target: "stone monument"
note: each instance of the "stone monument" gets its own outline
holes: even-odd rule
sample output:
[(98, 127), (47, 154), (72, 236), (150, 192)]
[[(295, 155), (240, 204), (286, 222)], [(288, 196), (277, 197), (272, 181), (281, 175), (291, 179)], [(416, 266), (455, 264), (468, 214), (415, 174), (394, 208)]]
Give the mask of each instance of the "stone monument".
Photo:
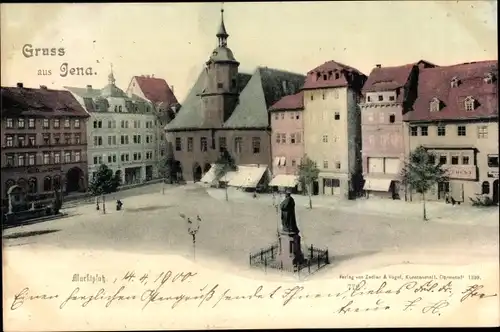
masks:
[(280, 204), (282, 229), (278, 233), (278, 239), (279, 251), (277, 259), (282, 268), (287, 270), (294, 269), (304, 261), (304, 256), (301, 249), (301, 238), (299, 234), (300, 232), (297, 225), (295, 211), (295, 202), (288, 190), (284, 199)]

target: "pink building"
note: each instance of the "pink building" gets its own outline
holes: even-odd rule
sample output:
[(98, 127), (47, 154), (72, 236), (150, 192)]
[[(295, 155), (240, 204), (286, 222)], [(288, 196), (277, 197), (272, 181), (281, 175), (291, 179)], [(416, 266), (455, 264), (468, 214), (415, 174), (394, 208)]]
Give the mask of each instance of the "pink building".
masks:
[(423, 60), (417, 63), (394, 67), (384, 67), (377, 65), (370, 74), (363, 88), (363, 94), (364, 100), (361, 104), (362, 124), (362, 156), (364, 184), (364, 189), (367, 194), (387, 197), (394, 199), (406, 198), (406, 192), (400, 182), (400, 175), (405, 155), (406, 147), (404, 141), (404, 131), (403, 114), (412, 108), (413, 104), (417, 97), (417, 89), (419, 70), (435, 66)]
[(272, 186), (294, 188), (297, 184), (297, 176), (298, 166), (302, 157), (304, 156), (303, 132), (303, 119), (302, 114), (304, 107), (304, 102), (303, 91), (296, 94), (285, 96), (272, 106), (269, 111), (270, 113), (272, 136), (271, 146), (273, 163), (272, 168), (272, 172), (274, 177), (270, 184)]

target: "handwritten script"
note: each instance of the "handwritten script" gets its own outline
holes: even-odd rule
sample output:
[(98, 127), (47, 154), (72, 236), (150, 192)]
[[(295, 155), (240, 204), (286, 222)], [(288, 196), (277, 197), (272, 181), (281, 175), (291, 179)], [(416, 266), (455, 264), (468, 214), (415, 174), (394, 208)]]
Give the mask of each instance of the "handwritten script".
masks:
[[(498, 296), (496, 293), (488, 292), (482, 284), (458, 285), (455, 280), (363, 280), (339, 286), (339, 289), (325, 289), (320, 293), (310, 290), (307, 285), (267, 286), (259, 285), (250, 291), (229, 288), (219, 283), (208, 284), (195, 272), (184, 271), (178, 272), (166, 271), (155, 274), (144, 273), (139, 274), (134, 271), (128, 271), (118, 278), (111, 278), (100, 275), (73, 275), (72, 281), (78, 284), (68, 293), (36, 294), (28, 287), (24, 287), (15, 294), (10, 302), (10, 310), (14, 311), (31, 302), (39, 301), (46, 305), (53, 303), (61, 310), (71, 307), (85, 307), (94, 305), (108, 308), (127, 302), (137, 306), (142, 311), (153, 305), (164, 305), (173, 310), (182, 306), (188, 306), (212, 308), (225, 305), (234, 305), (242, 302), (259, 301), (273, 301), (279, 306), (284, 307), (293, 305), (306, 301), (315, 301), (327, 298), (332, 314), (342, 315), (354, 313), (382, 311), (419, 312), (425, 315), (440, 315), (448, 307), (470, 301), (476, 301)], [(93, 289), (88, 291), (86, 285), (94, 285)], [(95, 283), (101, 283), (96, 290)], [(190, 291), (179, 291), (186, 288)]]

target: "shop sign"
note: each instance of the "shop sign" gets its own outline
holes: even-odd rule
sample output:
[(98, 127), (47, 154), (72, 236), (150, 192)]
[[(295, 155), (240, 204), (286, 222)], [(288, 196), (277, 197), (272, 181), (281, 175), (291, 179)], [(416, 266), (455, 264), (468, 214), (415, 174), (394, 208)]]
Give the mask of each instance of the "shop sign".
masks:
[(62, 172), (62, 167), (28, 167), (27, 172), (28, 173), (32, 174), (33, 173), (47, 173)]
[(444, 168), (442, 169), (446, 170), (446, 175), (451, 179), (469, 179), (471, 180), (476, 179), (477, 175), (477, 170), (476, 166), (466, 165), (447, 165), (442, 167)]

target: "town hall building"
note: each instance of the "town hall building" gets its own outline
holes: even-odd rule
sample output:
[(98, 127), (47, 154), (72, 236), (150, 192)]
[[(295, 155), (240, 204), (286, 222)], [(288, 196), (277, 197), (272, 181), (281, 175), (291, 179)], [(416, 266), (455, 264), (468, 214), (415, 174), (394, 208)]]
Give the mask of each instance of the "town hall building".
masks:
[[(223, 149), (227, 149), (238, 165), (252, 165), (266, 170), (271, 164), (271, 135), (268, 108), (286, 95), (292, 95), (298, 92), (303, 85), (305, 77), (302, 75), (260, 66), (251, 74), (245, 74), (238, 71), (239, 64), (227, 44), (228, 35), (224, 23), (222, 10), (221, 24), (217, 34), (218, 44), (182, 105), (174, 120), (165, 126), (167, 138), (174, 148), (174, 157), (184, 180), (191, 181), (199, 181), (209, 170)], [(241, 174), (240, 179), (229, 180), (229, 185), (248, 187), (254, 186), (261, 180), (253, 177), (262, 177), (264, 172), (250, 172), (254, 174)]]

